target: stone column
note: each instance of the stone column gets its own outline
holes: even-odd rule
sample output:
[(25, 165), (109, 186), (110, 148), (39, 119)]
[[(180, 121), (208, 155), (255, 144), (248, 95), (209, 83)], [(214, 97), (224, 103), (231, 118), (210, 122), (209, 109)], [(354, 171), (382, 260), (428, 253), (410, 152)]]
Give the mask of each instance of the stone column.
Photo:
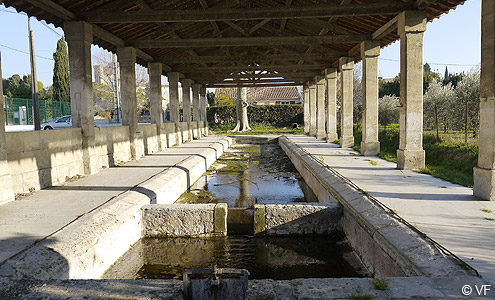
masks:
[(182, 90), (183, 111), (183, 121), (186, 122), (190, 123), (191, 119), (191, 112), (190, 114), (191, 106), (191, 86), (193, 82), (191, 79), (183, 79), (181, 80)]
[(122, 126), (129, 126), (130, 147), (132, 159), (138, 159), (140, 155), (138, 150), (136, 147), (137, 123), (137, 109), (136, 86), (135, 73), (136, 53), (134, 47), (117, 47), (117, 56), (120, 68), (120, 81), (122, 119)]
[(91, 55), (91, 45), (93, 40), (92, 25), (81, 21), (66, 21), (64, 25), (65, 38), (68, 44), (69, 62), (70, 91), (72, 122), (72, 127), (77, 128), (81, 128), (82, 134), (82, 143), (84, 172), (87, 176), (99, 172), (99, 159), (95, 147), (94, 111), (93, 102), (92, 74)]
[(495, 131), (493, 130), (495, 122), (495, 1), (489, 0), (483, 0), (482, 7), (481, 66), (480, 106), (479, 152), (478, 159), (478, 167), (474, 167), (474, 181), (473, 192), (475, 196), (485, 200), (495, 200)]
[(325, 104), (325, 95), (326, 91), (325, 82), (325, 76), (316, 76), (315, 81), (317, 86), (316, 89), (316, 108), (317, 124), (316, 137), (319, 139), (323, 139), (326, 137), (325, 126), (325, 117), (326, 113)]
[(207, 104), (206, 95), (206, 87), (201, 87), (200, 90), (200, 117), (202, 122), (203, 120), (204, 124), (204, 130), (203, 134), (206, 136), (208, 136), (208, 130), (207, 113), (206, 108)]
[(341, 115), (341, 128), (340, 145), (344, 148), (351, 147), (354, 145), (353, 126), (353, 77), (354, 61), (352, 57), (343, 57), (339, 59), (339, 68), (341, 72), (341, 90), (342, 94)]
[(337, 88), (337, 77), (338, 73), (336, 68), (329, 68), (325, 70), (326, 84), (326, 102), (327, 106), (326, 125), (326, 136), (327, 142), (332, 143), (338, 139), (337, 132), (337, 114), (336, 110)]
[(159, 152), (166, 148), (166, 144), (164, 148), (161, 139), (163, 120), (162, 95), (161, 87), (162, 87), (161, 81), (162, 69), (162, 64), (158, 62), (152, 62), (148, 64), (149, 77), (150, 85), (150, 103), (151, 119), (151, 123), (156, 124), (157, 128), (158, 144)]
[(317, 94), (316, 87), (316, 83), (310, 82), (309, 83), (309, 120), (310, 126), (309, 131), (309, 135), (316, 136), (317, 130), (317, 126), (316, 101)]
[(310, 128), (309, 121), (310, 118), (309, 113), (309, 87), (306, 85), (304, 85), (303, 89), (303, 93), (304, 105), (303, 103), (304, 111), (304, 131), (307, 135), (309, 132), (309, 126)]
[[(8, 166), (7, 154), (6, 143), (5, 120), (4, 108), (5, 106), (5, 99), (3, 95), (3, 85), (0, 85), (0, 149), (0, 205), (11, 201), (15, 200), (15, 196), (13, 191), (12, 182), (12, 178)], [(1, 57), (1, 52), (0, 55), (0, 78), (2, 78)]]
[(362, 132), (361, 153), (366, 156), (370, 156), (377, 155), (380, 151), (380, 144), (378, 140), (378, 58), (380, 54), (380, 43), (377, 41), (363, 41), (361, 45), (362, 71), (362, 109), (363, 113), (362, 120)]
[(195, 126), (195, 131), (193, 135), (195, 139), (199, 139), (201, 138), (200, 117), (200, 90), (202, 86), (201, 84), (193, 84), (192, 87), (192, 96), (193, 114), (192, 118), (196, 125)]
[(192, 85), (193, 103), (193, 121), (200, 121), (200, 99), (199, 101), (200, 95), (199, 97), (200, 90), (202, 86), (201, 84), (194, 84)]
[(170, 121), (173, 122), (178, 123), (179, 121), (179, 96), (178, 87), (179, 77), (179, 73), (175, 72), (171, 72), (167, 74), (167, 75), (169, 83), (169, 103), (170, 117)]
[(423, 135), (423, 36), (426, 29), (426, 15), (424, 11), (405, 11), (399, 15), (398, 22), (398, 33), (400, 37), (400, 116), (399, 120), (400, 128), (400, 133), (399, 148), (397, 151), (397, 169), (419, 169), (425, 167), (425, 154), (422, 143)]

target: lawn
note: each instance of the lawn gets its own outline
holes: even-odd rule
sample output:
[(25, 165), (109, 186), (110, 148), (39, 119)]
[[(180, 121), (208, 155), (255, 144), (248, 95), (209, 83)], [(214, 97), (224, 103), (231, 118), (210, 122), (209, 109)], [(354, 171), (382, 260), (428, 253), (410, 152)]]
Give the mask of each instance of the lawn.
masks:
[(231, 124), (221, 125), (211, 125), (210, 128), (215, 134), (222, 135), (257, 135), (274, 134), (278, 135), (287, 134), (304, 134), (303, 126), (298, 127), (300, 128), (293, 129), (289, 127), (276, 127), (269, 125), (264, 124), (260, 124), (254, 123), (256, 124), (249, 124), (252, 129), (251, 131), (239, 132), (234, 133), (229, 131), (236, 126)]

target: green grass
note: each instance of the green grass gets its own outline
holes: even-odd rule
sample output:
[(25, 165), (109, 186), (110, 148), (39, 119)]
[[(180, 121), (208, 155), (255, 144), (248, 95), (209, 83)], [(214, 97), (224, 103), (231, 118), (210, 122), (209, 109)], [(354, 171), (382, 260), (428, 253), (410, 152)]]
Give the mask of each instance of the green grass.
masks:
[[(466, 145), (463, 139), (459, 138), (458, 134), (442, 134), (439, 141), (436, 140), (436, 136), (431, 132), (425, 131), (423, 139), (423, 147), (426, 153), (426, 166), (418, 172), (427, 174), (461, 185), (471, 187), (473, 186), (473, 167), (477, 166), (478, 150), (478, 145), (476, 140), (470, 139)], [(380, 150), (379, 157), (388, 161), (397, 162), (396, 152), (399, 145), (399, 129), (397, 123), (384, 128), (382, 127), (379, 132)], [(356, 125), (354, 129), (355, 143), (354, 149), (359, 151), (362, 137), (360, 125)]]
[(380, 290), (384, 291), (388, 289), (388, 285), (389, 285), (386, 279), (373, 278), (373, 281), (372, 281), (374, 289), (379, 290)]
[(293, 129), (289, 127), (276, 127), (264, 124), (249, 124), (252, 129), (251, 131), (239, 132), (233, 133), (228, 131), (233, 129), (235, 125), (229, 124), (223, 125), (211, 125), (210, 127), (212, 131), (216, 134), (221, 135), (253, 135), (276, 134), (278, 135), (283, 134), (304, 134), (304, 129), (302, 125), (300, 128)]
[(484, 212), (487, 213), (492, 213), (493, 211), (492, 210), (483, 208), (483, 209), (480, 210)]

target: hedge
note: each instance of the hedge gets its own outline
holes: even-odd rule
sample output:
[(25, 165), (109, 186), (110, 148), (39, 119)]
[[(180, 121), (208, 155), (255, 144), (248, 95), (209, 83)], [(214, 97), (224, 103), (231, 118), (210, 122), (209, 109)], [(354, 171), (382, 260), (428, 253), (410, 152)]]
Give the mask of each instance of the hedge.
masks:
[[(294, 123), (303, 124), (304, 120), (303, 112), (304, 112), (302, 105), (253, 105), (248, 107), (248, 117), (250, 123), (261, 123), (273, 126), (289, 126)], [(225, 124), (234, 124), (236, 121), (236, 106), (215, 106), (207, 108), (207, 119), (210, 124), (224, 125)]]

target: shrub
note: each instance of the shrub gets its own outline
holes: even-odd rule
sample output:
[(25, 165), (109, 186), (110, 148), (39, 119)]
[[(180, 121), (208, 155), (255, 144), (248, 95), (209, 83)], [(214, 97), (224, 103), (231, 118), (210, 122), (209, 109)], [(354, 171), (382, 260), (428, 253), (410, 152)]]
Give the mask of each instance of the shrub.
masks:
[[(303, 124), (303, 105), (253, 105), (248, 107), (248, 117), (250, 123), (255, 123), (266, 124), (272, 126), (289, 126), (293, 123)], [(234, 124), (236, 121), (236, 110), (235, 106), (215, 106), (207, 108), (207, 119), (209, 123), (217, 125)]]

